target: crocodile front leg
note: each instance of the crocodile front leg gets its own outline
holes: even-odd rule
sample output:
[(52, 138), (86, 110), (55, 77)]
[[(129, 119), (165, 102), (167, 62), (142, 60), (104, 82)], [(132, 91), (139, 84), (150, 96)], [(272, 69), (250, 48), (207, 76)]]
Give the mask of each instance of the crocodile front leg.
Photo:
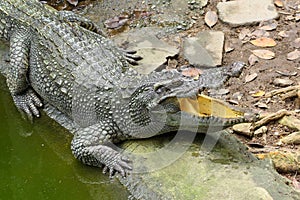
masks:
[(29, 28), (22, 26), (18, 27), (15, 27), (12, 34), (10, 38), (10, 71), (7, 78), (7, 83), (15, 104), (19, 111), (24, 112), (31, 120), (33, 116), (39, 117), (39, 112), (37, 108), (43, 106), (40, 100), (35, 93), (30, 87), (28, 81), (27, 74), (29, 69), (28, 58), (29, 54), (31, 33)]
[(85, 164), (98, 167), (102, 167), (104, 165), (103, 173), (109, 170), (110, 177), (112, 177), (115, 172), (119, 172), (123, 177), (127, 175), (132, 169), (130, 164), (130, 160), (128, 159), (119, 152), (108, 145), (111, 144), (111, 137), (113, 133), (111, 129), (101, 123), (101, 122), (94, 125), (84, 128), (79, 129), (74, 133), (74, 137), (72, 141), (71, 148), (74, 156)]

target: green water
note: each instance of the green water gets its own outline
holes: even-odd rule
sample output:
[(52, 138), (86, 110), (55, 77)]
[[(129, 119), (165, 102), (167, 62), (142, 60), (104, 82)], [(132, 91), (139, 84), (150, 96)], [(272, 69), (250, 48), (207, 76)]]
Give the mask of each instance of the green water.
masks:
[(3, 76), (0, 75), (0, 200), (16, 199), (20, 199), (24, 200), (28, 199), (32, 200), (36, 199), (40, 200), (49, 199), (49, 200), (70, 199), (74, 200), (79, 199), (83, 199), (87, 200), (94, 199), (127, 199), (128, 195), (125, 189), (116, 181), (110, 181), (105, 174), (103, 175), (101, 169), (89, 167), (82, 164), (73, 158), (70, 148), (71, 135), (45, 115), (40, 119), (34, 121), (33, 124), (23, 119), (14, 106), (7, 90)]

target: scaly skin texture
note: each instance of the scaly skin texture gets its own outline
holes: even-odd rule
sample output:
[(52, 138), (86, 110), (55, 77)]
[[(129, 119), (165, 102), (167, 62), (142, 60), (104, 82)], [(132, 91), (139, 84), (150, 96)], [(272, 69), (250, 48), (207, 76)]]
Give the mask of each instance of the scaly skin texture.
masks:
[[(7, 76), (7, 83), (13, 99), (18, 109), (26, 114), (30, 119), (34, 116), (39, 117), (38, 107), (42, 106), (41, 99), (51, 105), (52, 112), (47, 113), (67, 128), (74, 136), (71, 146), (74, 156), (86, 164), (99, 167), (104, 166), (104, 171), (109, 171), (111, 176), (116, 170), (124, 177), (131, 169), (130, 161), (119, 152), (112, 147), (112, 143), (131, 138), (145, 138), (182, 128), (204, 132), (209, 126), (226, 127), (242, 120), (240, 119), (203, 118), (191, 115), (180, 110), (177, 98), (190, 97), (197, 94), (199, 90), (205, 87), (216, 87), (224, 83), (226, 79), (242, 69), (242, 63), (236, 63), (230, 67), (204, 72), (199, 81), (182, 76), (178, 71), (165, 71), (148, 75), (140, 75), (134, 70), (130, 68), (130, 62), (134, 63), (138, 57), (129, 53), (125, 53), (117, 47), (99, 31), (93, 23), (86, 19), (68, 12), (57, 12), (47, 8), (35, 0), (1, 0), (0, 5), (0, 38), (10, 42), (10, 70)], [(182, 116), (186, 123), (182, 125), (181, 120)]]

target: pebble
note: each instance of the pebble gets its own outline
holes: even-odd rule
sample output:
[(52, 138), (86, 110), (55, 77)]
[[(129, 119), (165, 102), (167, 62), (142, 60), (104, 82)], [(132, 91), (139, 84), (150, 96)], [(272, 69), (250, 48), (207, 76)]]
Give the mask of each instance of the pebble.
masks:
[(268, 129), (266, 126), (263, 126), (258, 129), (254, 131), (254, 136), (260, 136), (266, 133)]
[(300, 132), (296, 132), (292, 133), (286, 136), (281, 139), (281, 142), (287, 144), (300, 144)]
[(291, 81), (293, 80), (287, 79), (276, 78), (273, 82), (274, 85), (282, 87), (286, 87), (291, 85), (295, 82)]
[(251, 127), (252, 123), (239, 123), (241, 124), (236, 124), (232, 127), (234, 131), (242, 135), (248, 136), (251, 137), (253, 136), (253, 133), (251, 131)]

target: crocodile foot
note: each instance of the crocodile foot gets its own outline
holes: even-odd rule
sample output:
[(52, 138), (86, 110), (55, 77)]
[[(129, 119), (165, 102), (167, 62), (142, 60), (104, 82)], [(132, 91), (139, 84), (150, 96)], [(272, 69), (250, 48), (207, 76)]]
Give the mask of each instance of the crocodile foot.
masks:
[(26, 93), (15, 95), (13, 95), (13, 100), (16, 106), (21, 113), (25, 113), (30, 120), (34, 119), (33, 118), (33, 116), (38, 117), (40, 117), (40, 114), (38, 110), (38, 107), (40, 107), (43, 105), (41, 101), (34, 92), (33, 90), (29, 89), (25, 92)]
[(121, 176), (124, 177), (128, 175), (132, 169), (131, 164), (131, 160), (126, 157), (121, 155), (120, 153), (114, 152), (112, 153), (116, 154), (112, 156), (113, 160), (112, 162), (107, 165), (104, 166), (103, 170), (103, 174), (109, 173), (109, 177), (112, 179), (115, 173), (116, 172), (120, 173)]

